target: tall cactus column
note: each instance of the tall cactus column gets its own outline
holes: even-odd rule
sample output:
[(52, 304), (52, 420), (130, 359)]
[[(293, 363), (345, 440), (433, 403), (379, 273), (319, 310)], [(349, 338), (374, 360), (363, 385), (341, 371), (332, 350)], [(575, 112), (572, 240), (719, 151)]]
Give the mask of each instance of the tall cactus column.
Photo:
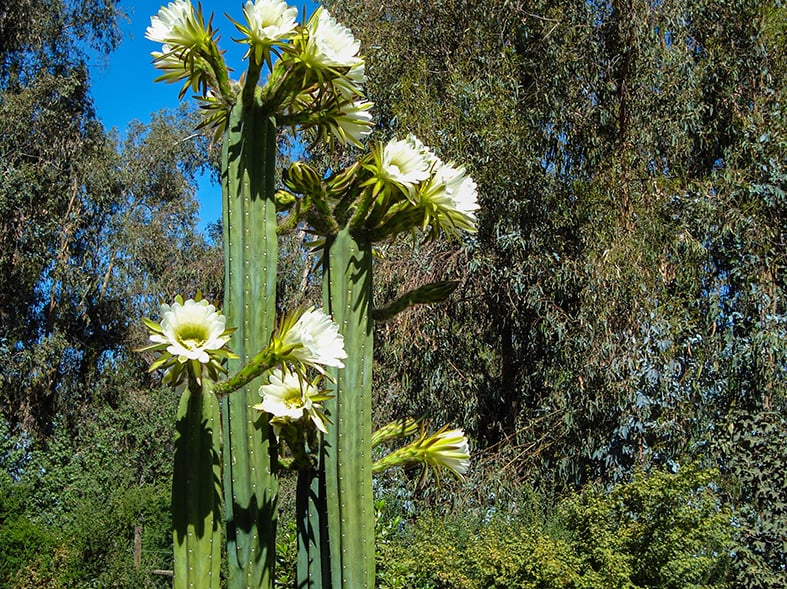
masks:
[(174, 588), (179, 589), (218, 589), (220, 578), (221, 540), (221, 482), (219, 406), (216, 397), (210, 390), (207, 380), (203, 379), (202, 387), (194, 383), (182, 394), (178, 409), (174, 442), (175, 452), (173, 483), (173, 532), (175, 567)]
[[(277, 259), (276, 218), (274, 200), (275, 128), (258, 103), (245, 105), (239, 102), (231, 110), (224, 138), (222, 161), (223, 229), (225, 260), (225, 309), (229, 322), (237, 327), (229, 346), (240, 358), (229, 365), (230, 372), (236, 371), (267, 345), (274, 326)], [(275, 453), (271, 446), (267, 420), (250, 406), (258, 400), (259, 381), (249, 385), (222, 400), (224, 443), (224, 485), (230, 589), (272, 587), (275, 557), (276, 501)]]
[(371, 393), (373, 348), (372, 297), (372, 264), (371, 243), (357, 240), (346, 226), (334, 237), (329, 238), (324, 259), (323, 297), (324, 303), (343, 336), (348, 355), (344, 369), (332, 371), (336, 382), (335, 397), (326, 405), (333, 423), (324, 438), (322, 461), (326, 480), (325, 497), (331, 580), (321, 585), (353, 589), (374, 587), (374, 504), (372, 492), (371, 421)]

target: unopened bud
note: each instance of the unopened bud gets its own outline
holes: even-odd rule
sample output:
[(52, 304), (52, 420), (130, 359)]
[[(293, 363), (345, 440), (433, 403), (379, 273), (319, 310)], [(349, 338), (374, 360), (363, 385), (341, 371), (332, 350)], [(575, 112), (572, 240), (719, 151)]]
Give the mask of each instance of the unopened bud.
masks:
[(311, 195), (322, 192), (322, 180), (316, 171), (307, 164), (300, 162), (294, 162), (289, 168), (284, 171), (283, 178), (285, 186), (294, 193)]

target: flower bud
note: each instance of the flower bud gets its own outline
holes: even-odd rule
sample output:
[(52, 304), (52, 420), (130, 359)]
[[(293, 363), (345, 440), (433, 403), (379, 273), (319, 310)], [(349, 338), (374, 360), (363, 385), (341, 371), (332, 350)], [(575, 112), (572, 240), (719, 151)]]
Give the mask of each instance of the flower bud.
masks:
[(284, 183), (286, 187), (294, 193), (310, 195), (313, 194), (318, 194), (322, 192), (322, 180), (314, 168), (302, 162), (296, 161), (289, 168), (284, 170)]

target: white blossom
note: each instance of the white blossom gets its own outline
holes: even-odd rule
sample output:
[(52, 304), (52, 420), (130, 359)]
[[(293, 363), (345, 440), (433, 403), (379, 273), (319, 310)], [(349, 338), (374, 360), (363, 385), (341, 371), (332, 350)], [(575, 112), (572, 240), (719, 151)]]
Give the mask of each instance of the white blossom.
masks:
[(384, 146), (377, 161), (378, 175), (384, 181), (396, 184), (412, 192), (416, 185), (430, 176), (429, 163), (409, 136), (406, 140), (393, 140)]
[(319, 371), (321, 366), (344, 367), (342, 360), (347, 357), (344, 347), (343, 337), (338, 331), (338, 325), (332, 321), (330, 317), (317, 308), (305, 310), (293, 325), (282, 335), (282, 344), (285, 349), (292, 349), (289, 353), (291, 359), (316, 367)]
[(350, 29), (340, 24), (323, 8), (318, 8), (307, 24), (308, 38), (304, 51), (304, 61), (314, 68), (352, 68), (362, 61), (358, 54), (360, 47), (359, 41), (354, 38)]
[(196, 301), (189, 299), (183, 303), (175, 302), (172, 306), (165, 304), (161, 305), (161, 331), (150, 336), (150, 341), (159, 344), (167, 344), (166, 350), (180, 361), (195, 360), (207, 365), (210, 361), (209, 352), (223, 348), (231, 337), (225, 330), (226, 318), (205, 300)]
[(203, 41), (207, 35), (194, 13), (190, 0), (174, 0), (165, 7), (161, 7), (157, 15), (151, 17), (151, 23), (146, 32), (146, 39), (174, 46), (191, 47)]
[(315, 386), (302, 380), (296, 373), (278, 369), (270, 374), (268, 384), (260, 386), (259, 392), (263, 399), (260, 404), (254, 405), (255, 409), (269, 413), (274, 419), (273, 423), (275, 428), (283, 422), (296, 421), (306, 417), (322, 432), (327, 432), (321, 405), (315, 401), (325, 398)]
[(342, 106), (337, 113), (332, 117), (336, 127), (331, 126), (331, 130), (338, 139), (344, 143), (350, 143), (359, 147), (361, 146), (361, 140), (369, 135), (372, 131), (373, 122), (371, 114), (368, 110), (372, 107), (372, 103), (367, 101), (359, 101)]
[(254, 3), (250, 0), (245, 3), (243, 10), (249, 28), (243, 31), (249, 35), (249, 42), (268, 45), (287, 38), (295, 28), (298, 11), (297, 8), (288, 6), (283, 0), (258, 0)]
[(439, 162), (429, 182), (425, 185), (421, 195), (422, 201), (433, 210), (433, 216), (443, 229), (451, 233), (458, 229), (469, 231), (476, 231), (476, 212), (479, 208), (477, 197), (477, 187), (475, 181), (467, 175), (464, 167), (455, 167)]
[(470, 455), (468, 441), (462, 429), (454, 429), (452, 430), (442, 430), (424, 440), (421, 444), (426, 462), (434, 467), (445, 468), (454, 473), (457, 477), (462, 478), (469, 468), (469, 461)]

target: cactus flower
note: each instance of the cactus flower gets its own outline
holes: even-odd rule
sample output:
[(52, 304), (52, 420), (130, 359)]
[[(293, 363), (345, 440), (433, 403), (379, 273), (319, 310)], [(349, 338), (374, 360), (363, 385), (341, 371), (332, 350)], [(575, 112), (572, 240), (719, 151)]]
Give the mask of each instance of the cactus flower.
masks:
[(179, 54), (168, 44), (164, 44), (161, 51), (154, 51), (150, 53), (154, 59), (154, 64), (156, 68), (165, 72), (157, 81), (164, 81), (168, 83), (172, 83), (190, 78), (191, 72)]
[(210, 40), (210, 34), (206, 31), (201, 17), (195, 13), (190, 0), (175, 0), (159, 10), (158, 14), (151, 17), (151, 24), (147, 29), (145, 35), (147, 39), (176, 47), (185, 47), (189, 48), (201, 45)]
[(302, 380), (296, 373), (277, 369), (270, 375), (268, 384), (261, 386), (259, 392), (263, 399), (261, 403), (253, 406), (256, 409), (270, 414), (273, 418), (271, 422), (277, 432), (282, 424), (307, 418), (322, 432), (326, 432), (325, 417), (318, 402), (326, 398), (315, 386)]
[(196, 360), (204, 364), (210, 363), (210, 352), (223, 348), (229, 340), (231, 335), (225, 328), (226, 318), (204, 299), (197, 301), (190, 299), (184, 302), (176, 301), (172, 306), (165, 304), (161, 305), (161, 317), (160, 332), (155, 332), (150, 335), (150, 341), (159, 344), (166, 344), (166, 351), (177, 357), (179, 361)]
[(374, 172), (378, 183), (395, 185), (408, 194), (414, 194), (416, 186), (430, 176), (429, 163), (415, 143), (408, 138), (404, 140), (392, 140), (375, 154)]
[(462, 480), (468, 469), (470, 456), (469, 452), (468, 441), (462, 428), (450, 430), (442, 429), (425, 440), (421, 441), (419, 445), (422, 449), (425, 462), (435, 468), (446, 468)]
[(442, 163), (438, 158), (434, 165), (434, 172), (431, 178), (423, 187), (420, 193), (421, 204), (426, 208), (426, 222), (441, 227), (447, 234), (454, 234), (459, 230), (471, 232), (476, 231), (476, 212), (479, 208), (476, 182), (466, 174), (464, 167), (455, 167)]
[(253, 55), (256, 63), (261, 64), (270, 59), (269, 52), (271, 47), (288, 39), (293, 33), (296, 26), (297, 8), (288, 6), (283, 0), (258, 0), (254, 2), (250, 0), (245, 3), (243, 10), (247, 25), (245, 26), (233, 21), (235, 25), (244, 36), (241, 41), (250, 45), (249, 54)]
[(311, 308), (301, 313), (297, 318), (281, 336), (281, 343), (291, 360), (315, 367), (318, 371), (322, 372), (321, 366), (344, 367), (342, 360), (347, 357), (344, 347), (343, 337), (338, 330), (338, 325), (332, 321), (330, 317), (317, 308)]
[(349, 143), (361, 148), (361, 140), (371, 133), (373, 124), (371, 115), (369, 111), (373, 103), (366, 101), (358, 101), (341, 108), (339, 112), (334, 115), (333, 120), (335, 124), (331, 129), (336, 138), (345, 143)]
[(398, 466), (409, 466), (420, 464), (431, 467), (438, 477), (440, 469), (446, 469), (462, 480), (468, 469), (470, 456), (468, 442), (463, 430), (459, 428), (450, 430), (445, 426), (437, 432), (427, 437), (423, 435), (418, 439), (386, 455), (373, 464), (373, 472), (377, 473)]
[(363, 61), (358, 55), (360, 44), (353, 36), (350, 30), (336, 21), (325, 8), (318, 8), (307, 23), (308, 39), (303, 49), (303, 61), (311, 67), (316, 69), (335, 68), (352, 68)]
[(288, 6), (283, 0), (257, 0), (253, 2), (248, 0), (243, 9), (248, 25), (249, 41), (256, 43), (270, 44), (285, 38), (295, 29), (295, 22), (298, 12), (297, 8)]
[(333, 80), (333, 87), (338, 96), (345, 100), (351, 100), (362, 94), (362, 87), (366, 84), (367, 78), (365, 72), (365, 62), (360, 61), (349, 69), (345, 75), (337, 79)]

